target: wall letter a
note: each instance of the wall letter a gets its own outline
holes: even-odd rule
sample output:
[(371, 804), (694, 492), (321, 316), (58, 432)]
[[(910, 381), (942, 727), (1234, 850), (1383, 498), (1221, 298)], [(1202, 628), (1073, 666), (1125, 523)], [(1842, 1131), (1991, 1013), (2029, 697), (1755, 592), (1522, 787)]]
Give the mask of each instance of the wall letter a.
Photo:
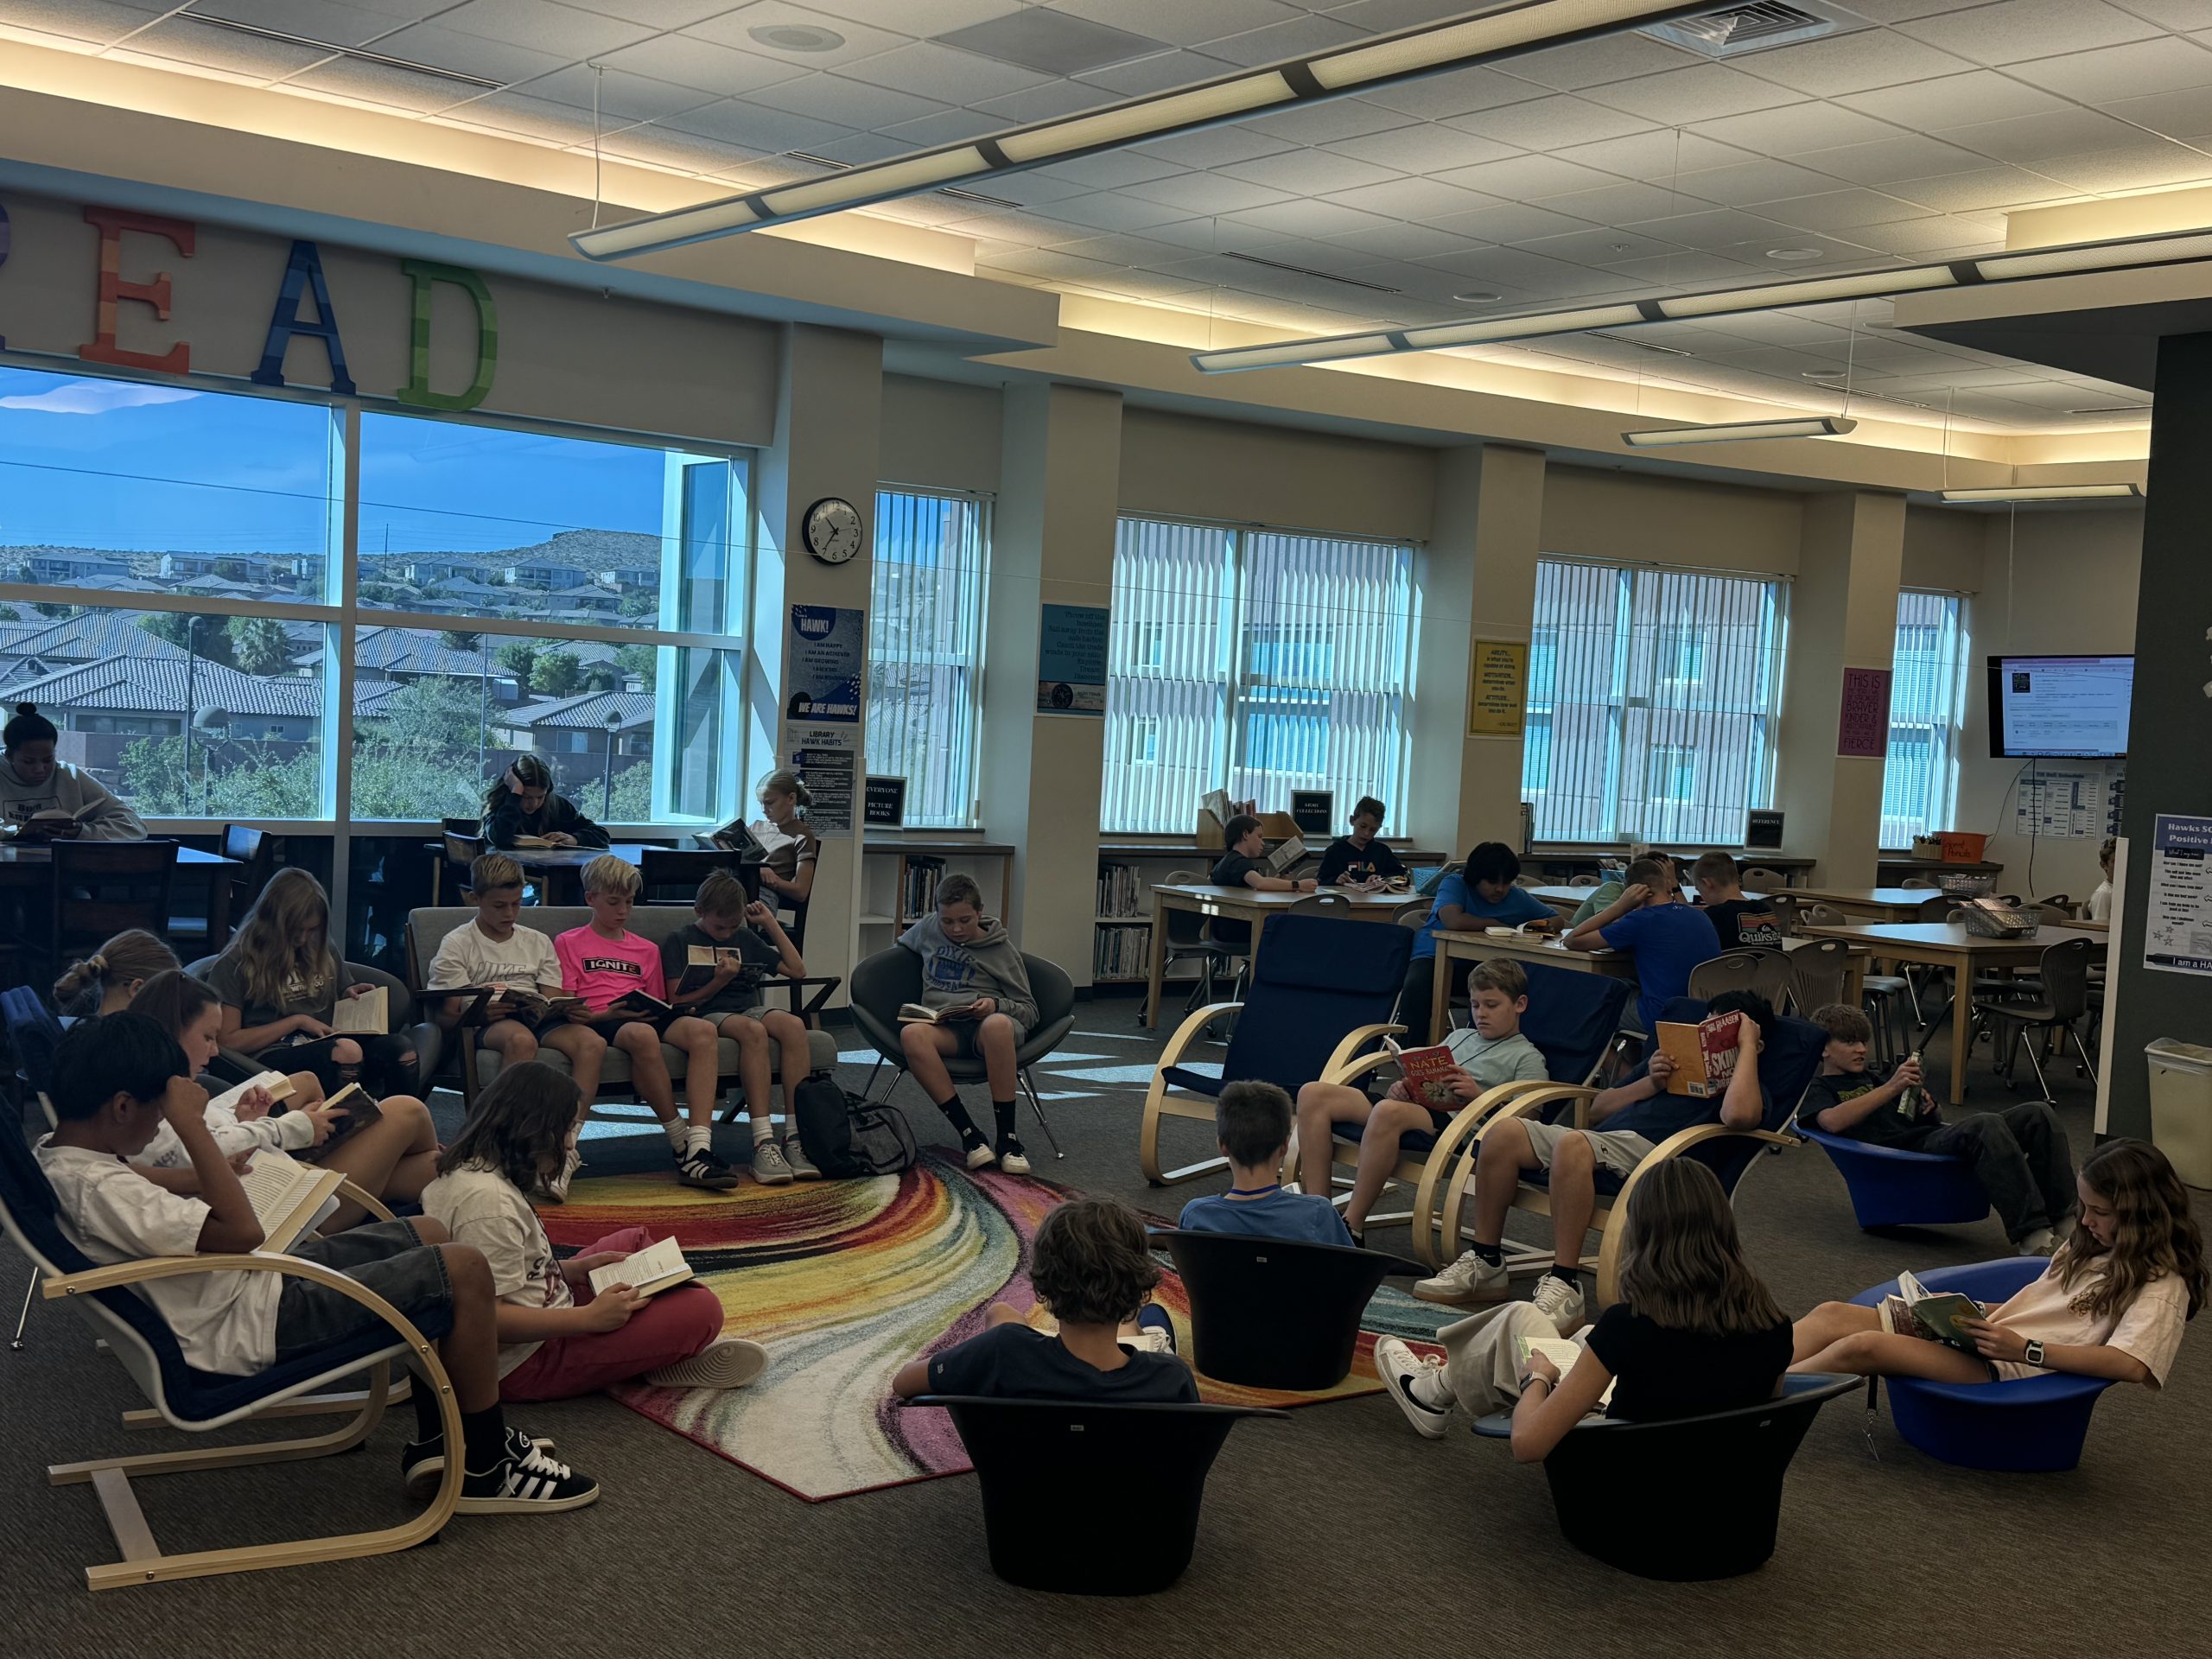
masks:
[[(296, 334), (321, 339), (326, 346), (330, 370), (330, 391), (340, 396), (353, 396), (356, 388), (348, 375), (337, 323), (316, 245), (309, 241), (296, 240), (292, 245), (289, 259), (272, 316), (261, 363), (250, 377), (255, 384), (274, 386), (284, 385), (283, 369), (288, 346)], [(311, 286), (319, 321), (302, 321), (298, 315), (303, 289)]]
[(116, 344), (118, 302), (126, 299), (148, 304), (162, 321), (171, 316), (171, 274), (162, 271), (149, 283), (126, 282), (120, 276), (120, 237), (126, 229), (168, 238), (186, 258), (194, 256), (197, 227), (192, 223), (118, 210), (86, 207), (83, 217), (100, 232), (96, 340), (79, 347), (79, 355), (82, 360), (181, 374), (189, 372), (189, 343), (181, 340), (162, 356), (124, 350)]
[[(414, 406), (452, 411), (470, 410), (482, 402), (491, 388), (497, 359), (496, 308), (481, 276), (462, 268), (411, 259), (402, 261), (402, 270), (413, 282), (410, 384), (397, 393), (399, 402)], [(477, 369), (472, 385), (458, 395), (434, 392), (429, 387), (433, 284), (442, 281), (461, 287), (472, 299), (476, 313), (479, 337)]]

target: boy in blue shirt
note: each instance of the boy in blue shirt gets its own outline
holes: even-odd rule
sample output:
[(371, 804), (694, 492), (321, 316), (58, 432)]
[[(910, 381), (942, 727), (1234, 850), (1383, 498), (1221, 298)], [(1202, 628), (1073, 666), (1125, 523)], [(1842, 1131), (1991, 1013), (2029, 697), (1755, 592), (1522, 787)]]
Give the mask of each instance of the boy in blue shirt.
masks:
[(1639, 986), (1637, 1014), (1639, 1028), (1649, 1032), (1660, 1009), (1669, 1001), (1688, 995), (1688, 978), (1694, 968), (1723, 953), (1712, 918), (1683, 902), (1670, 866), (1649, 857), (1631, 863), (1625, 873), (1627, 885), (1618, 899), (1571, 931), (1563, 942), (1567, 950), (1589, 952), (1611, 949), (1632, 955)]
[[(1414, 944), (1399, 1004), (1399, 1022), (1408, 1027), (1405, 1046), (1426, 1046), (1435, 1039), (1431, 1029), (1437, 931), (1468, 931), (1490, 925), (1529, 925), (1530, 931), (1547, 931), (1559, 925), (1556, 912), (1532, 893), (1515, 885), (1522, 871), (1516, 855), (1502, 842), (1481, 842), (1470, 852), (1462, 871), (1446, 875), (1439, 885), (1431, 912)], [(1450, 1001), (1464, 995), (1467, 963), (1456, 966)]]
[(1227, 1084), (1217, 1097), (1216, 1118), (1219, 1146), (1229, 1160), (1234, 1179), (1229, 1194), (1198, 1198), (1186, 1205), (1178, 1224), (1183, 1230), (1245, 1234), (1263, 1237), (1350, 1247), (1355, 1242), (1327, 1196), (1286, 1192), (1279, 1179), (1291, 1127), (1291, 1099), (1284, 1090), (1270, 1083), (1246, 1081)]

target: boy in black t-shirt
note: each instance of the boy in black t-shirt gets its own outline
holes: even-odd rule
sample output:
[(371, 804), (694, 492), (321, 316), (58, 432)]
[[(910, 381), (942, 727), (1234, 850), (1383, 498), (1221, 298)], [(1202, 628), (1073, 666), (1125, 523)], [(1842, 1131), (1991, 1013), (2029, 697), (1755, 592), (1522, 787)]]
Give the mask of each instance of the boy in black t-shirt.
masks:
[(1317, 878), (1321, 886), (1375, 887), (1406, 874), (1404, 863), (1378, 836), (1388, 811), (1383, 803), (1372, 798), (1362, 798), (1355, 806), (1351, 818), (1351, 834), (1332, 843), (1323, 854)]
[[(1266, 862), (1267, 849), (1259, 818), (1242, 814), (1230, 819), (1224, 830), (1228, 850), (1216, 863), (1210, 876), (1213, 885), (1264, 892), (1311, 893), (1318, 885), (1313, 878), (1294, 880), (1268, 873)], [(1215, 921), (1211, 936), (1219, 943), (1241, 945), (1249, 942), (1250, 930), (1248, 923)]]
[(1916, 1055), (1897, 1063), (1885, 1077), (1869, 1069), (1866, 1052), (1873, 1032), (1866, 1015), (1857, 1007), (1837, 1003), (1817, 1009), (1809, 1017), (1829, 1034), (1820, 1069), (1797, 1109), (1798, 1120), (1826, 1133), (1893, 1147), (1967, 1159), (2020, 1255), (2050, 1255), (2076, 1206), (2076, 1185), (2064, 1134), (2048, 1102), (2023, 1103), (1996, 1112), (1975, 1112), (1948, 1124), (1925, 1084)]
[[(703, 880), (695, 899), (695, 923), (674, 931), (661, 945), (664, 976), (671, 1005), (703, 1018), (739, 1046), (738, 1070), (752, 1130), (753, 1179), (764, 1185), (782, 1185), (794, 1179), (820, 1179), (820, 1171), (805, 1158), (796, 1128), (794, 1090), (811, 1069), (805, 1022), (788, 1010), (755, 1010), (760, 1001), (759, 980), (763, 975), (804, 977), (805, 965), (771, 908), (749, 899), (742, 882), (728, 870), (715, 869)], [(771, 1044), (779, 1049), (788, 1135), (780, 1146), (774, 1136), (771, 1112)], [(681, 990), (695, 946), (715, 950), (717, 962), (711, 976), (689, 990)]]
[(1714, 851), (1701, 855), (1692, 866), (1692, 880), (1699, 893), (1698, 904), (1713, 923), (1723, 950), (1744, 948), (1783, 949), (1783, 931), (1778, 916), (1764, 899), (1753, 899), (1745, 894), (1740, 885), (1740, 870), (1736, 860), (1728, 853)]
[(1174, 1353), (1167, 1314), (1147, 1300), (1160, 1274), (1149, 1253), (1145, 1228), (1134, 1211), (1115, 1199), (1079, 1199), (1061, 1205), (1046, 1214), (1033, 1239), (1031, 1283), (1059, 1324), (1057, 1336), (1030, 1328), (1022, 1312), (1001, 1301), (988, 1310), (984, 1332), (934, 1356), (909, 1361), (895, 1376), (893, 1389), (903, 1399), (926, 1394), (1129, 1402), (1194, 1402), (1199, 1398), (1191, 1370)]

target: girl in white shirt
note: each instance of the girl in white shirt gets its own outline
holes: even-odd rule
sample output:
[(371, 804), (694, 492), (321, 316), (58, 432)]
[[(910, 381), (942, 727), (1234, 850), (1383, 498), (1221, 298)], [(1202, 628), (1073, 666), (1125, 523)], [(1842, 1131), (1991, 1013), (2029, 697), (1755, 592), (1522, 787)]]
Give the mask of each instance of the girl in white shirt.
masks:
[(2099, 859), (2102, 879), (2088, 900), (2088, 920), (2109, 924), (2113, 897), (2112, 879), (2116, 852), (2116, 839), (2107, 836), (2100, 846)]
[(2164, 1154), (2145, 1141), (2119, 1140), (2107, 1142), (2084, 1162), (2076, 1179), (2081, 1205), (2077, 1227), (2054, 1254), (2046, 1273), (1980, 1319), (1960, 1322), (1975, 1338), (1974, 1355), (1920, 1337), (1884, 1331), (1878, 1308), (1834, 1302), (1822, 1304), (1796, 1325), (1793, 1371), (1909, 1376), (1957, 1383), (2009, 1380), (2056, 1371), (2163, 1388), (2187, 1322), (2206, 1301), (2209, 1278), (2202, 1236), (2190, 1212), (2188, 1195)]

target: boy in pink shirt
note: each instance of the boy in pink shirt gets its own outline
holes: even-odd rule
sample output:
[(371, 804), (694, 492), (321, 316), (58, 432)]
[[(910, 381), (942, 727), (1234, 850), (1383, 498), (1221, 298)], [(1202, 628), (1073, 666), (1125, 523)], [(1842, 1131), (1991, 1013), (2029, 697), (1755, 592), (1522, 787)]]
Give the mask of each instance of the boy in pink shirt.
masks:
[[(582, 878), (592, 922), (559, 935), (554, 944), (566, 990), (582, 998), (601, 1032), (613, 1027), (607, 1040), (629, 1056), (633, 1085), (668, 1133), (683, 1184), (713, 1190), (729, 1190), (740, 1179), (711, 1149), (711, 1124), (719, 1084), (717, 1034), (711, 1024), (691, 1015), (667, 1019), (664, 1032), (649, 1020), (608, 1009), (632, 991), (664, 1001), (665, 984), (658, 949), (626, 928), (642, 880), (638, 868), (609, 854), (588, 865)], [(687, 1122), (674, 1111), (672, 1082), (661, 1052), (664, 1040), (686, 1052)]]

